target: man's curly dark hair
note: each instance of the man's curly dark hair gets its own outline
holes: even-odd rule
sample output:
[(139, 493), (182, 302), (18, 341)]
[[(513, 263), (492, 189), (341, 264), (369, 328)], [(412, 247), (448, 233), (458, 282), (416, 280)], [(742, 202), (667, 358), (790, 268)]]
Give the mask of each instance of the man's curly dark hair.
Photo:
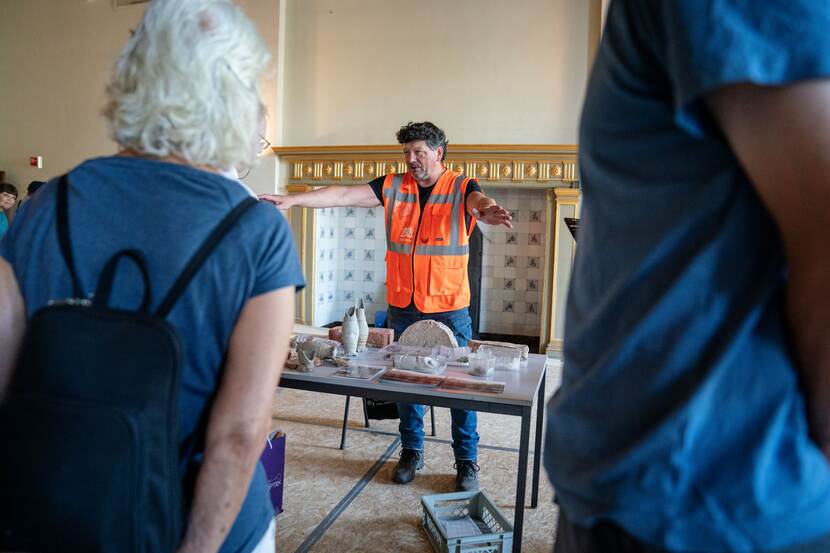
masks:
[(440, 146), (443, 150), (441, 161), (446, 158), (447, 146), (448, 142), (445, 135), (444, 131), (439, 128), (429, 121), (416, 123), (412, 121), (400, 128), (396, 135), (399, 144), (404, 144), (415, 141), (421, 140), (425, 141), (428, 147), (435, 151)]

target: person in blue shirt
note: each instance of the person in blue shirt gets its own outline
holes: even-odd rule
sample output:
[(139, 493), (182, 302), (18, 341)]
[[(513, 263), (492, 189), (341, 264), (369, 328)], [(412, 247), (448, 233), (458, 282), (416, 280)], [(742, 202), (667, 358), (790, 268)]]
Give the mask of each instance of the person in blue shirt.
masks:
[(830, 4), (813, 0), (672, 0), (612, 0), (584, 104), (580, 134), (580, 158), (583, 194), (579, 241), (567, 307), (562, 385), (548, 405), (545, 463), (560, 507), (556, 552), (675, 551), (679, 552), (764, 551), (809, 553), (830, 551), (830, 260), (827, 250), (830, 209)]
[[(86, 295), (92, 293), (104, 264), (115, 251), (136, 247), (146, 255), (154, 304), (159, 304), (198, 247), (225, 216), (250, 195), (240, 184), (221, 175), (230, 168), (253, 164), (259, 149), (258, 126), (264, 110), (257, 85), (270, 57), (252, 22), (228, 0), (153, 0), (119, 59), (108, 87), (107, 115), (119, 155), (87, 160), (68, 172), (70, 233), (79, 279)], [(207, 259), (166, 319), (182, 339), (183, 365), (178, 399), (179, 463), (187, 520), (178, 553), (275, 551), (274, 514), (260, 457), (270, 430), (274, 394), (292, 330), (295, 290), (304, 284), (289, 225), (282, 214), (262, 202), (246, 212)], [(72, 295), (71, 279), (62, 260), (55, 228), (56, 181), (52, 180), (22, 206), (0, 249), (0, 396), (10, 376), (25, 319), (54, 299)], [(140, 273), (130, 264), (120, 264), (111, 298), (112, 306), (133, 310), (144, 291)]]
[(18, 192), (15, 186), (9, 183), (0, 183), (0, 240), (6, 233), (9, 226), (9, 220), (6, 212), (14, 206), (18, 196)]

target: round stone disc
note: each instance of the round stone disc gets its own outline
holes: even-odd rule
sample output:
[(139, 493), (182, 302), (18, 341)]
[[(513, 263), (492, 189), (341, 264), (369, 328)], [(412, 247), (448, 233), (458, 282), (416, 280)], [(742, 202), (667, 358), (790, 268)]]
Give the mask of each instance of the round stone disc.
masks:
[(423, 320), (410, 325), (401, 335), (398, 341), (401, 345), (414, 346), (423, 346), (432, 347), (437, 346), (458, 347), (458, 343), (451, 329), (445, 324), (432, 320)]

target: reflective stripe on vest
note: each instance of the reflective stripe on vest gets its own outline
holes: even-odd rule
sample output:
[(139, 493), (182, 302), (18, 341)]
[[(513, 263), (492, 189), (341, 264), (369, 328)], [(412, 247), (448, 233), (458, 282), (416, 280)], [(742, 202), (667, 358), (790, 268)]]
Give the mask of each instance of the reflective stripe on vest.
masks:
[[(400, 174), (394, 174), (392, 185), (389, 189), (383, 188), (383, 196), (389, 199), (386, 206), (386, 226), (387, 248), (391, 251), (397, 251), (408, 255), (410, 251), (401, 251), (399, 246), (406, 246), (408, 249), (408, 245), (393, 244), (391, 240), (392, 217), (396, 198), (400, 197), (399, 201), (405, 203), (411, 203), (419, 201), (416, 194), (404, 194), (400, 191), (404, 175)], [(392, 250), (392, 246), (395, 246), (396, 250)]]

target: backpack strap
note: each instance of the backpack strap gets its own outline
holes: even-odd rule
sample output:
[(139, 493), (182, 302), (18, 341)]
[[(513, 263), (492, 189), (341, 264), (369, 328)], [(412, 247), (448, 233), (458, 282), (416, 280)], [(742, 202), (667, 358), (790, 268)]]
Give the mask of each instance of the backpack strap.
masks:
[(83, 294), (76, 270), (71, 246), (68, 217), (68, 174), (63, 174), (58, 182), (57, 199), (57, 228), (58, 236), (61, 252), (71, 277), (74, 298), (82, 298)]
[(152, 297), (148, 267), (148, 262), (145, 255), (140, 250), (134, 249), (126, 249), (118, 252), (111, 257), (105, 266), (99, 279), (98, 285), (93, 300), (93, 305), (100, 307), (107, 307), (118, 263), (122, 257), (127, 257), (133, 260), (140, 272), (144, 283), (144, 293), (142, 303), (139, 309), (140, 312), (148, 313)]
[(193, 256), (155, 312), (157, 316), (165, 318), (206, 259), (240, 217), (250, 208), (258, 203), (257, 199), (249, 197), (238, 204), (214, 229)]

